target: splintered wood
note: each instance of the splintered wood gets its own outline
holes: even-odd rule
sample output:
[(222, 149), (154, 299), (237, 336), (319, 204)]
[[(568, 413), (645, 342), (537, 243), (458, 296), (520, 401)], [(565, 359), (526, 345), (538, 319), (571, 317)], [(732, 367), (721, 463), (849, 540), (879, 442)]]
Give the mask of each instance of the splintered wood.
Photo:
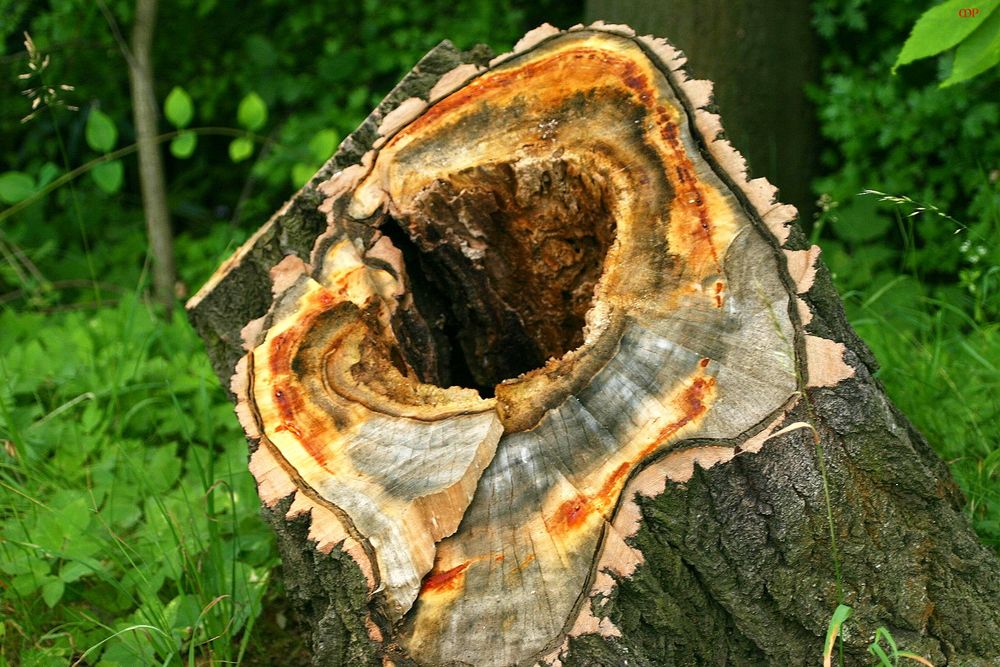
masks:
[(663, 41), (635, 36), (624, 27), (598, 25), (561, 32), (543, 26), (485, 69), (467, 64), (441, 77), (427, 100), (409, 99), (383, 119), (371, 152), (321, 186), (328, 224), (307, 263), (290, 259), (273, 270), (275, 298), (267, 316), (243, 330), (247, 354), (233, 382), (242, 422), (256, 447), (251, 466), (268, 506), (295, 493), (294, 513), (310, 512), (317, 548), (348, 550), (370, 581), (375, 636), (420, 664), (508, 665), (557, 660), (568, 634), (618, 632), (610, 622), (591, 615), (590, 594), (608, 594), (615, 576), (628, 576), (642, 556), (625, 542), (639, 526), (634, 497), (689, 478), (694, 465), (724, 465), (752, 438), (763, 443), (807, 386), (833, 384), (851, 373), (837, 344), (804, 336), (801, 323), (809, 312), (797, 295), (810, 289), (817, 254), (782, 250), (794, 211), (773, 201), (774, 190), (762, 179), (747, 182), (741, 157), (719, 136), (719, 119), (700, 108), (710, 101), (710, 84), (686, 79), (681, 55)]

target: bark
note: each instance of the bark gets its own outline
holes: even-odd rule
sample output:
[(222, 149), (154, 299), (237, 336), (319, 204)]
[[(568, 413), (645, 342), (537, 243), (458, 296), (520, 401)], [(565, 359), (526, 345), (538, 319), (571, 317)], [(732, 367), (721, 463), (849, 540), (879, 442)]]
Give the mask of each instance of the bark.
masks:
[(712, 85), (688, 78), (681, 54), (663, 40), (636, 37), (627, 27), (597, 25), (561, 33), (545, 26), (529, 33), (508, 56), (458, 52), (446, 42), (427, 55), (328, 163), (187, 305), (221, 379), (230, 384), (248, 439), (265, 515), (278, 534), (289, 592), (311, 618), (315, 664), (358, 664), (816, 664), (829, 617), (841, 599), (856, 610), (844, 638), (848, 662), (860, 665), (874, 629), (884, 624), (903, 646), (942, 664), (995, 664), (1000, 656), (1000, 565), (969, 529), (948, 470), (887, 398), (873, 375), (877, 364), (846, 322), (828, 273), (765, 179), (750, 180), (709, 107)]
[(134, 120), (137, 140), (140, 183), (150, 249), (155, 297), (164, 307), (168, 318), (174, 306), (176, 277), (171, 226), (162, 159), (157, 138), (157, 105), (153, 84), (153, 69), (151, 55), (158, 0), (137, 0), (130, 55), (128, 59)]
[(592, 20), (627, 23), (642, 33), (667, 34), (675, 46), (682, 49), (699, 75), (715, 81), (714, 99), (726, 123), (727, 137), (741, 150), (756, 175), (764, 176), (778, 187), (782, 201), (795, 205), (804, 220), (810, 220), (816, 204), (810, 183), (816, 174), (819, 145), (815, 111), (806, 93), (807, 86), (818, 82), (818, 56), (810, 3), (775, 0), (587, 0), (586, 15)]

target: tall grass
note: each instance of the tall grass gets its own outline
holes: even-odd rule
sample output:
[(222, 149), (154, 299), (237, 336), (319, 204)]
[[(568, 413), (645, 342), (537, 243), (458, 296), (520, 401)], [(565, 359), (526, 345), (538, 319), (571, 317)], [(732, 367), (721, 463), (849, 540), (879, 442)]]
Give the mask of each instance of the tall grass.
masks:
[(211, 372), (196, 335), (183, 320), (165, 324), (133, 294), (113, 307), (51, 315), (9, 311), (0, 313), (5, 346), (0, 352), (0, 611), (3, 618), (0, 664), (68, 665), (202, 664), (206, 660), (238, 663), (244, 654), (276, 559), (271, 535), (259, 519), (256, 491), (246, 468), (245, 446), (228, 401)]

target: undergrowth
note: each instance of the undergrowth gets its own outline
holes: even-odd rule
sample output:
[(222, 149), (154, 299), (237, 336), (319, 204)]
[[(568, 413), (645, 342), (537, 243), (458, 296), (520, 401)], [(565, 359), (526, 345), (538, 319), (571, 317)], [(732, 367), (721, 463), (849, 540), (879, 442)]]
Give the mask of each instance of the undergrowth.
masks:
[(272, 535), (259, 519), (256, 489), (247, 470), (245, 445), (228, 400), (212, 373), (195, 333), (181, 317), (166, 324), (133, 294), (113, 306), (57, 314), (5, 311), (0, 314), (5, 346), (0, 354), (0, 610), (3, 619), (0, 664), (53, 665), (203, 664), (204, 659), (238, 662), (243, 655), (276, 559)]

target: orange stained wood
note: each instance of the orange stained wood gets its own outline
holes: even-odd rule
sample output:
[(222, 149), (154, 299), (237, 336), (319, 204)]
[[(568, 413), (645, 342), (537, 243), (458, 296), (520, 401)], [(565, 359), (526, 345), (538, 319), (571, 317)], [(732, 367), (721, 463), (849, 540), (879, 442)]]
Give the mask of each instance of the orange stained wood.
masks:
[(580, 494), (573, 498), (562, 503), (553, 516), (549, 523), (550, 529), (558, 534), (567, 533), (586, 523), (591, 514), (596, 512), (606, 516), (616, 502), (625, 477), (633, 465), (629, 463), (622, 463), (614, 471), (605, 482), (600, 490), (591, 499)]
[[(681, 410), (681, 417), (663, 427), (652, 441), (648, 444), (632, 459), (619, 465), (608, 477), (596, 494), (588, 496), (578, 492), (575, 497), (563, 502), (551, 516), (546, 519), (546, 524), (550, 532), (558, 536), (567, 535), (587, 524), (593, 515), (597, 514), (606, 519), (615, 507), (629, 471), (685, 427), (701, 418), (706, 413), (716, 385), (716, 378), (697, 374), (689, 385), (673, 402)], [(705, 358), (699, 361), (699, 371), (707, 367), (709, 360)]]
[[(319, 288), (302, 299), (302, 305), (294, 315), (296, 321), (283, 331), (272, 338), (264, 348), (266, 352), (264, 362), (269, 375), (268, 382), (273, 388), (271, 395), (272, 402), (279, 418), (279, 423), (272, 428), (274, 432), (286, 432), (300, 442), (310, 457), (323, 467), (327, 465), (330, 452), (328, 444), (336, 435), (336, 421), (310, 404), (307, 393), (301, 387), (301, 381), (292, 367), (294, 358), (302, 341), (320, 315), (343, 302), (324, 288)], [(345, 332), (340, 332), (324, 343), (331, 349), (339, 348)]]
[[(653, 441), (642, 450), (640, 460), (653, 452), (687, 425), (702, 417), (708, 410), (708, 401), (713, 397), (716, 384), (716, 378), (709, 376), (697, 376), (674, 403), (683, 410), (682, 417), (664, 427)], [(708, 366), (703, 360), (698, 365), (703, 368)]]
[[(423, 580), (420, 591), (421, 595), (426, 592), (439, 593), (454, 591), (464, 585), (465, 571), (471, 565), (478, 562), (491, 560), (496, 563), (502, 563), (505, 559), (504, 554), (500, 553), (492, 556), (484, 556), (472, 558), (446, 570), (438, 570), (436, 566)], [(533, 560), (534, 556), (529, 554), (527, 558), (516, 569), (522, 568)]]
[(382, 151), (390, 155), (426, 135), (448, 131), (444, 126), (489, 107), (503, 108), (522, 101), (527, 89), (533, 97), (528, 101), (534, 109), (557, 109), (567, 98), (584, 90), (591, 92), (598, 100), (626, 94), (645, 109), (646, 117), (653, 120), (654, 134), (646, 131), (645, 142), (655, 146), (665, 163), (674, 167), (663, 174), (675, 194), (670, 206), (670, 253), (683, 258), (696, 274), (712, 270), (721, 274), (722, 269), (712, 217), (719, 207), (725, 205), (713, 187), (699, 179), (697, 170), (680, 138), (678, 124), (685, 113), (682, 108), (657, 103), (668, 86), (662, 75), (650, 65), (642, 65), (635, 61), (637, 54), (617, 50), (612, 46), (605, 48), (572, 44), (522, 64), (513, 63), (482, 75), (461, 89), (435, 104), (390, 140)]
[(440, 593), (455, 590), (464, 585), (465, 571), (473, 561), (467, 561), (447, 570), (439, 572), (432, 571), (423, 581), (420, 591), (421, 595), (428, 593)]

